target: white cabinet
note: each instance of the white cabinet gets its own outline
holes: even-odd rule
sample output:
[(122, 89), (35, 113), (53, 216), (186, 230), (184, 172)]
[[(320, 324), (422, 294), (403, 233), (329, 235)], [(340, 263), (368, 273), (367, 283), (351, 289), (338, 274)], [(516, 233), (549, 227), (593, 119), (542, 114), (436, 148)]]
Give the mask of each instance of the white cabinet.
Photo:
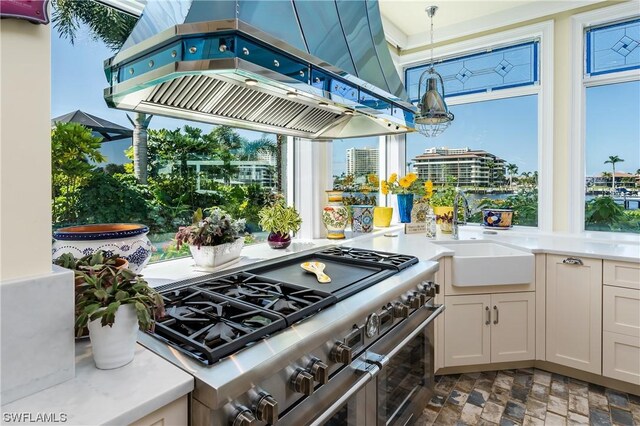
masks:
[(159, 426), (182, 425), (188, 425), (188, 397), (186, 395), (153, 412), (131, 424), (130, 426)]
[(640, 385), (640, 276), (639, 265), (621, 262), (604, 261), (604, 283), (613, 285), (603, 285), (603, 375), (609, 377)]
[(519, 293), (504, 293), (485, 295), (446, 296), (445, 301), (445, 367), (535, 359), (535, 292), (521, 292)]
[(552, 255), (547, 255), (546, 286), (546, 360), (552, 362), (601, 375), (602, 311), (602, 260)]

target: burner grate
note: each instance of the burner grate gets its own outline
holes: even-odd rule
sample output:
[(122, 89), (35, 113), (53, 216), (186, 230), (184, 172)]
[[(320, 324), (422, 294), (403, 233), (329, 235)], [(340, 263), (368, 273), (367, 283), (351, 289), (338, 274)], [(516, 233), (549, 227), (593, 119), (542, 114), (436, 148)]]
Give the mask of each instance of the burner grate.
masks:
[(334, 246), (318, 252), (318, 254), (327, 256), (345, 258), (363, 262), (380, 264), (392, 266), (400, 270), (404, 269), (417, 263), (418, 259), (414, 256), (361, 249), (338, 246)]

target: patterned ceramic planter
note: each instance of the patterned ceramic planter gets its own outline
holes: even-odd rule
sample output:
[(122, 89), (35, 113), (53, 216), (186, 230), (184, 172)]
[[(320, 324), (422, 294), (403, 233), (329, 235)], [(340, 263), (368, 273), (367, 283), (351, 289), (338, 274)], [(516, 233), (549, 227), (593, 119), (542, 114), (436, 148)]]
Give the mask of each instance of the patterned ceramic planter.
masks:
[(483, 225), (485, 228), (500, 229), (510, 229), (512, 226), (513, 209), (482, 209), (483, 221)]
[(235, 242), (211, 246), (201, 246), (199, 247), (191, 245), (189, 247), (191, 254), (194, 259), (197, 266), (207, 268), (213, 268), (224, 264), (238, 258), (244, 245), (244, 237), (238, 237)]
[(373, 214), (374, 206), (370, 205), (352, 205), (353, 216), (353, 220), (352, 227), (353, 232), (360, 233), (370, 233), (373, 229)]
[[(453, 207), (443, 206), (438, 206), (433, 208), (434, 212), (437, 216), (448, 216), (453, 214)], [(452, 221), (444, 221), (441, 219), (437, 219), (441, 232), (446, 233), (452, 233)]]
[(71, 253), (74, 257), (79, 258), (93, 253), (98, 250), (104, 250), (108, 256), (116, 254), (130, 262), (128, 268), (137, 273), (145, 267), (151, 256), (153, 248), (151, 243), (146, 236), (149, 230), (147, 226), (140, 224), (130, 224), (121, 223), (117, 224), (96, 224), (59, 228), (53, 235), (55, 241), (52, 248), (53, 261), (65, 253)]
[(327, 193), (329, 204), (323, 208), (322, 217), (322, 221), (327, 231), (327, 239), (344, 239), (345, 237), (344, 231), (349, 221), (349, 213), (346, 207), (342, 203), (342, 191), (326, 191)]
[(413, 206), (413, 202), (414, 194), (397, 194), (398, 210), (400, 218), (400, 223), (411, 223), (411, 213)]
[(373, 219), (375, 227), (382, 228), (388, 227), (390, 226), (393, 214), (393, 207), (374, 207), (374, 214)]

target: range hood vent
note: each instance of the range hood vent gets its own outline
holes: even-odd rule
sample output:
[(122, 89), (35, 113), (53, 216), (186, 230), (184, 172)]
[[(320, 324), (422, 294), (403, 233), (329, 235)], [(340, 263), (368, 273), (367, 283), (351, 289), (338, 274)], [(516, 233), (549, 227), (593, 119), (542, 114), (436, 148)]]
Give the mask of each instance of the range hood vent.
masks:
[(369, 136), (413, 131), (413, 107), (410, 103), (393, 64), (384, 37), (377, 0), (240, 0), (234, 1), (177, 0), (148, 2), (140, 19), (120, 52), (105, 62), (105, 73), (110, 85), (105, 91), (105, 102), (116, 108), (314, 139), (330, 139)]

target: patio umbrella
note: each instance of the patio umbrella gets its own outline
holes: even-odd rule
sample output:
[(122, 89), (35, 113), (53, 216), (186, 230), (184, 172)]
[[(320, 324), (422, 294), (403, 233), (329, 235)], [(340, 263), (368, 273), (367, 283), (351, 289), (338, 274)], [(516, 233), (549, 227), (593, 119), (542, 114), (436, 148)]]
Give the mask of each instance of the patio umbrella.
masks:
[(52, 127), (59, 122), (73, 122), (81, 124), (92, 130), (94, 136), (100, 136), (104, 138), (102, 142), (109, 142), (128, 138), (132, 138), (133, 134), (132, 130), (106, 120), (84, 112), (80, 110), (77, 110), (52, 119)]

